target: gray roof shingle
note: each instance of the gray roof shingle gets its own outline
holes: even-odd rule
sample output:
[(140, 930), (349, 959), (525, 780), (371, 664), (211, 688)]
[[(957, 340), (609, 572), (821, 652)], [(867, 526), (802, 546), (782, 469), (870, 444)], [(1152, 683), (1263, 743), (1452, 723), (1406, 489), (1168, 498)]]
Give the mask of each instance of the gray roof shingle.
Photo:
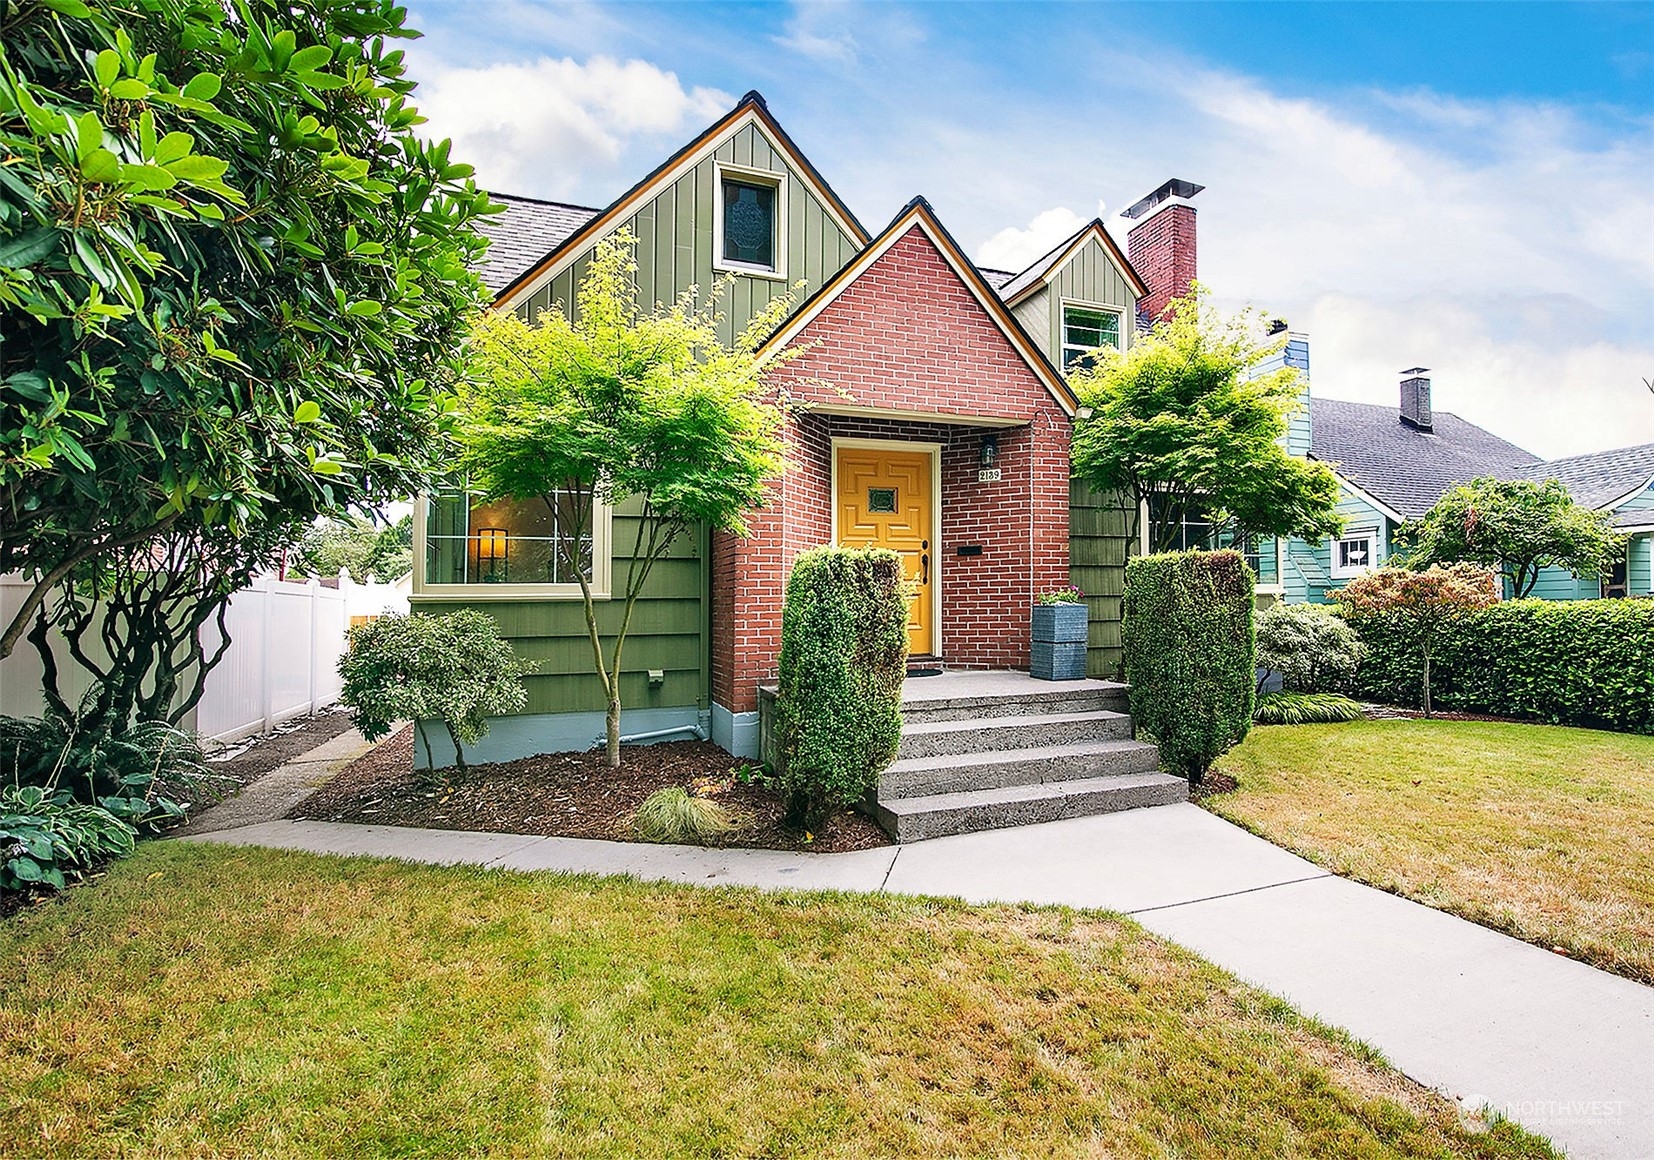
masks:
[[(1602, 508), (1646, 486), (1654, 475), (1654, 443), (1539, 462), (1511, 477), (1541, 481), (1555, 478), (1564, 483), (1576, 501), (1592, 508)], [(1654, 513), (1646, 512), (1636, 513), (1638, 521), (1645, 523), (1654, 518)]]
[(1016, 276), (1015, 272), (979, 266), (977, 268), (991, 288), (998, 292), (1002, 290), (1006, 284), (1013, 280)]
[(1538, 461), (1538, 457), (1448, 412), (1435, 411), (1433, 433), (1425, 434), (1402, 422), (1397, 407), (1311, 398), (1312, 457), (1333, 465), (1340, 475), (1409, 520), (1425, 514), (1449, 488), (1487, 474), (1507, 478)]
[(508, 207), (504, 213), (489, 215), (479, 219), (479, 231), (491, 241), (485, 260), (477, 270), (491, 294), (498, 295), (560, 244), (602, 211), (594, 208), (490, 192), (491, 199)]

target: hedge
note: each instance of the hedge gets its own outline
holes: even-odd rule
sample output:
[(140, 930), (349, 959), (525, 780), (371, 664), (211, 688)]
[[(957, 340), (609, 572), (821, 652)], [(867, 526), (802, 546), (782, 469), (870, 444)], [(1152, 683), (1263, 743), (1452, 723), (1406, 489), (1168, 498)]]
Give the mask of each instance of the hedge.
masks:
[(902, 721), (900, 706), (908, 652), (909, 593), (898, 554), (890, 550), (822, 547), (802, 554), (795, 563), (786, 590), (775, 719), (776, 775), (787, 799), (789, 820), (814, 830), (834, 809), (860, 801), (876, 784), (879, 775), (895, 757), (900, 744)]
[(1124, 597), (1123, 643), (1133, 719), (1158, 743), (1163, 766), (1198, 784), (1215, 760), (1245, 737), (1252, 723), (1255, 693), (1254, 579), (1242, 556), (1235, 551), (1166, 553), (1134, 558), (1128, 561)]
[[(1439, 707), (1640, 733), (1654, 733), (1654, 600), (1637, 598), (1565, 602), (1530, 599), (1507, 601), (1475, 614), (1445, 630), (1432, 663), (1433, 700)], [(1392, 704), (1417, 705), (1420, 685), (1420, 659), (1392, 617), (1369, 615), (1351, 619), (1369, 651), (1356, 678), (1363, 695)]]

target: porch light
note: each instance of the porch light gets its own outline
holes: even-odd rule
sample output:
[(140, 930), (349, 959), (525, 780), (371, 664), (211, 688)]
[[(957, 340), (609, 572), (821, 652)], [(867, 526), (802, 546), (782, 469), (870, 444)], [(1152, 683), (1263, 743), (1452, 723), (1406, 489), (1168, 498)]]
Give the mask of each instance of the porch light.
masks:
[(996, 467), (998, 457), (997, 434), (987, 433), (981, 437), (979, 456), (979, 466), (984, 470), (990, 470)]

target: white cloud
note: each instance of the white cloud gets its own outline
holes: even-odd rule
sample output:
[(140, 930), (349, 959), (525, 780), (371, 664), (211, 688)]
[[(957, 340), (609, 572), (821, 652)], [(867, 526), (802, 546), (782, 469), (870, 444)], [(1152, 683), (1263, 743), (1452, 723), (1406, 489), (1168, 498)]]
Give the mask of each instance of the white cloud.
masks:
[(1025, 229), (1007, 228), (992, 236), (978, 248), (976, 258), (979, 264), (996, 269), (1020, 271), (1079, 230), (1089, 220), (1065, 207), (1056, 207), (1037, 214)]
[(815, 60), (852, 64), (857, 60), (858, 46), (854, 33), (840, 22), (843, 12), (836, 6), (807, 4), (798, 6), (786, 25), (784, 35), (772, 38), (776, 44)]
[(564, 198), (599, 170), (616, 166), (634, 138), (660, 139), (696, 131), (734, 104), (733, 96), (703, 86), (686, 90), (675, 74), (641, 60), (618, 61), (601, 55), (584, 62), (546, 57), (523, 63), (504, 63), (481, 67), (447, 67), (440, 64), (424, 70), (415, 101), (429, 120), (427, 135), (454, 138), (454, 155), (477, 167), (480, 182), (497, 191)]

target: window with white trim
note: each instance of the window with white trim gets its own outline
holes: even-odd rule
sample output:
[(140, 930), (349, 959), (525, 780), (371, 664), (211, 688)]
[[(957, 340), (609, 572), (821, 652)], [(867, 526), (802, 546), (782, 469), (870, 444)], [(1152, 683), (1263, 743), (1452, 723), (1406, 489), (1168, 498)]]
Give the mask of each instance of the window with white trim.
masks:
[(1377, 566), (1376, 551), (1377, 529), (1359, 529), (1332, 540), (1331, 574), (1335, 578), (1350, 578), (1361, 574)]
[(718, 264), (721, 268), (776, 274), (782, 271), (781, 257), (782, 239), (780, 224), (785, 209), (781, 180), (720, 167), (716, 216), (718, 228)]
[(421, 588), (468, 586), (577, 590), (580, 578), (594, 582), (596, 527), (589, 494), (583, 497), (561, 490), (550, 497), (530, 501), (492, 500), (450, 494), (430, 498), (425, 515)]
[(1102, 347), (1121, 348), (1121, 312), (1083, 306), (1064, 305), (1063, 310), (1062, 345), (1061, 351), (1063, 371), (1078, 366), (1090, 365), (1092, 352)]

